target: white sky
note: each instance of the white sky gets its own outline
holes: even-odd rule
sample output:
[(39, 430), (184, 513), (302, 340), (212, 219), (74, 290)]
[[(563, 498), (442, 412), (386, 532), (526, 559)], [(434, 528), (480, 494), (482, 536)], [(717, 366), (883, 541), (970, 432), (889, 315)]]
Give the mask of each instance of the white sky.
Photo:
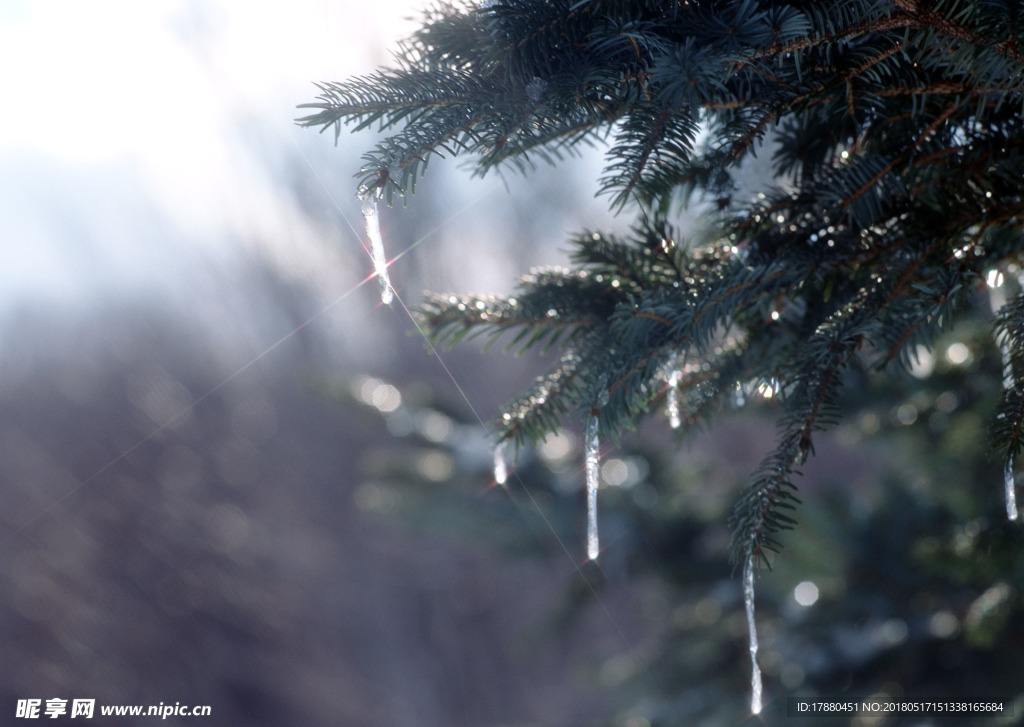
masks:
[(341, 79), (387, 60), (386, 49), (413, 26), (402, 20), (416, 6), (407, 0), (380, 0), (363, 4), (345, 0), (290, 0), (286, 3), (247, 3), (224, 0), (100, 0), (92, 3), (75, 0), (3, 0), (0, 7), (0, 88), (9, 104), (0, 119), (0, 146), (29, 147), (71, 160), (92, 161), (126, 153), (140, 153), (157, 160), (205, 155), (223, 117), (226, 101), (261, 105), (290, 93), (297, 100), (307, 98), (312, 80)]
[[(365, 342), (380, 334), (380, 319), (372, 315), (374, 286), (347, 296), (373, 269), (361, 246), (362, 233), (352, 175), (373, 139), (369, 132), (343, 138), (336, 150), (332, 136), (296, 126), (297, 105), (315, 99), (314, 81), (342, 80), (389, 63), (397, 41), (414, 30), (424, 0), (295, 0), (261, 3), (221, 0), (0, 0), (0, 261), (0, 325), (25, 304), (72, 312), (83, 303), (120, 297), (163, 304), (199, 317), (214, 331), (237, 331), (245, 345), (261, 350), (296, 323), (274, 320), (275, 311), (240, 276), (238, 261), (270, 264), (281, 277), (320, 297), (339, 347), (384, 358), (388, 351)], [(607, 199), (592, 200), (599, 174), (594, 159), (575, 164), (575, 171), (513, 179), (511, 196), (496, 176), (469, 181), (456, 161), (434, 162), (422, 188), (445, 195), (431, 213), (445, 221), (416, 258), (401, 258), (391, 270), (400, 287), (405, 269), (420, 276), (408, 298), (417, 302), (423, 288), (448, 292), (508, 292), (527, 265), (562, 262), (567, 233), (608, 223)], [(431, 207), (430, 195), (419, 192), (408, 209), (387, 210), (392, 219)], [(392, 257), (415, 242), (386, 236), (385, 245)], [(301, 200), (287, 186), (297, 178), (310, 190)], [(252, 299), (227, 295), (240, 289), (270, 311), (254, 311)]]

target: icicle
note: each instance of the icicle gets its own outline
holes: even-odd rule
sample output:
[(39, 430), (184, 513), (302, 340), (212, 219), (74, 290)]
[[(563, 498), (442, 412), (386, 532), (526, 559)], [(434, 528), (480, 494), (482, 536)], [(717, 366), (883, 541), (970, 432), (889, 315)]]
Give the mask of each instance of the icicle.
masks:
[(1014, 470), (1014, 458), (1011, 456), (1006, 459), (1004, 466), (1005, 498), (1007, 515), (1010, 521), (1014, 521), (1018, 520), (1019, 516), (1016, 499), (1016, 488)]
[(383, 304), (391, 305), (393, 298), (393, 292), (387, 268), (387, 261), (381, 236), (377, 203), (377, 189), (361, 193), (363, 215), (367, 233), (371, 244), (371, 258), (377, 275)]
[(585, 428), (585, 461), (587, 492), (587, 555), (590, 560), (596, 560), (599, 554), (599, 543), (597, 523), (597, 493), (599, 481), (599, 443), (598, 420), (597, 415), (592, 413), (587, 418)]
[(751, 712), (756, 715), (762, 711), (762, 681), (760, 668), (757, 661), (758, 646), (755, 617), (754, 588), (754, 555), (749, 554), (745, 563), (743, 575), (743, 590), (749, 636), (749, 648), (752, 664), (751, 687)]
[[(1019, 516), (1016, 499), (1016, 487), (1014, 471), (1014, 456), (1008, 455), (1004, 464), (1004, 482), (1005, 504), (1008, 518), (1012, 521), (1018, 520)], [(991, 270), (987, 277), (987, 283), (989, 287), (989, 301), (993, 313), (998, 313), (1001, 308), (1006, 305), (1007, 295), (1003, 286), (1005, 277), (999, 270)], [(1005, 335), (1000, 337), (999, 343), (1002, 360), (1004, 390), (1010, 390), (1016, 386), (1016, 382), (1013, 368), (1012, 355), (1009, 339)]]
[(680, 399), (679, 386), (682, 374), (680, 370), (674, 365), (671, 370), (668, 377), (667, 408), (670, 426), (674, 429), (678, 429), (681, 425)]
[(507, 442), (503, 440), (494, 447), (494, 476), (496, 484), (502, 486), (506, 485), (508, 473), (505, 457), (505, 453)]

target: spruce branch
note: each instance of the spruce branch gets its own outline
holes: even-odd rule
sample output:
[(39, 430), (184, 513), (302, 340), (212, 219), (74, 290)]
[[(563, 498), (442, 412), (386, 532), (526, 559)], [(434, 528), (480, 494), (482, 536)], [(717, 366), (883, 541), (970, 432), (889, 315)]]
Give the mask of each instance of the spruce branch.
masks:
[(757, 475), (748, 485), (736, 506), (733, 517), (733, 562), (740, 563), (752, 556), (769, 565), (768, 552), (780, 550), (778, 533), (795, 525), (795, 520), (787, 514), (799, 501), (795, 495), (794, 477), (813, 450), (813, 437), (815, 433), (833, 426), (839, 418), (836, 396), (841, 384), (840, 373), (852, 355), (860, 349), (870, 323), (862, 308), (848, 307), (830, 317), (801, 348), (799, 360), (804, 362), (782, 389), (789, 390), (784, 402), (787, 412), (781, 422), (782, 431), (776, 449), (764, 461)]
[[(768, 386), (783, 408), (776, 447), (746, 486), (734, 513), (734, 556), (766, 558), (792, 520), (797, 476), (819, 433), (839, 420), (839, 399), (851, 362), (861, 359), (879, 369), (904, 370), (964, 313), (989, 270), (1019, 263), (1024, 249), (1024, 57), (1024, 13), (1002, 3), (853, 0), (821, 4), (758, 0), (676, 3), (651, 0), (501, 0), (481, 5), (439, 5), (403, 47), (398, 68), (320, 88), (321, 96), (301, 123), (328, 128), (380, 126), (392, 133), (365, 157), (359, 183), (385, 185), (389, 193), (409, 194), (432, 155), (470, 156), (479, 175), (503, 164), (526, 170), (538, 159), (555, 164), (587, 143), (607, 141), (600, 191), (619, 214), (635, 208), (639, 221), (626, 236), (586, 231), (570, 237), (570, 270), (536, 271), (525, 277), (513, 297), (432, 296), (419, 313), (435, 341), (450, 345), (475, 336), (508, 340), (513, 350), (559, 350), (554, 364), (501, 418), (501, 438), (520, 442), (543, 439), (564, 417), (598, 415), (601, 431), (613, 435), (638, 423), (670, 392), (680, 397), (684, 430), (727, 410), (731, 393)], [(1005, 386), (994, 427), (996, 446), (1010, 458), (1020, 451), (1024, 401), (1016, 377)], [(1024, 370), (1024, 306), (1018, 299), (1001, 312), (995, 327), (1016, 372)], [(691, 245), (667, 224), (682, 204), (714, 202), (709, 239)], [(746, 161), (769, 145), (772, 180), (753, 201), (740, 198)]]

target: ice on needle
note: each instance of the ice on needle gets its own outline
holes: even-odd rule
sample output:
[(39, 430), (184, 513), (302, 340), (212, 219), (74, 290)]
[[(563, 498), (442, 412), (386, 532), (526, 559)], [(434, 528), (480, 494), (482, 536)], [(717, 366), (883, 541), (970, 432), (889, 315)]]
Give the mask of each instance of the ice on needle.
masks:
[(754, 555), (749, 554), (745, 563), (743, 575), (743, 590), (749, 636), (749, 649), (752, 663), (751, 682), (751, 712), (758, 715), (762, 709), (762, 678), (760, 668), (757, 661), (757, 655), (759, 646), (756, 628), (754, 596)]
[(387, 261), (381, 236), (377, 202), (377, 190), (373, 190), (361, 195), (362, 203), (362, 212), (368, 237), (371, 245), (371, 257), (376, 272), (381, 293), (382, 302), (390, 306), (393, 300), (393, 291), (387, 270)]
[(599, 553), (599, 544), (597, 520), (597, 493), (599, 481), (599, 442), (598, 419), (595, 414), (590, 414), (587, 418), (585, 426), (585, 460), (587, 495), (587, 555), (590, 560), (597, 560)]

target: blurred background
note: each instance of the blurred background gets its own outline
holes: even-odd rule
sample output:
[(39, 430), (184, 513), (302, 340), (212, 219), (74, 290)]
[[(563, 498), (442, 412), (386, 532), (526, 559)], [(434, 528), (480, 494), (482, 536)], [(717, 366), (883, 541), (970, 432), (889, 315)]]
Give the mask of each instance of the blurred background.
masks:
[[(1000, 390), (999, 356), (988, 337), (986, 299), (904, 379), (854, 371), (844, 424), (822, 439), (801, 483), (801, 524), (757, 589), (768, 706), (760, 718), (748, 714), (749, 663), (740, 585), (727, 559), (729, 513), (740, 486), (773, 444), (772, 401), (751, 401), (709, 430), (676, 437), (659, 417), (603, 453), (602, 565), (585, 564), (580, 443), (576, 423), (520, 456), (508, 491), (493, 485), (489, 423), (545, 362), (465, 345), (434, 355), (408, 315), (424, 291), (503, 293), (530, 267), (560, 263), (566, 235), (585, 228), (627, 228), (594, 198), (601, 154), (522, 177), (474, 179), (455, 161), (435, 162), (407, 208), (382, 211), (383, 233), (400, 301), (383, 308), (372, 279), (352, 176), (374, 133), (335, 139), (293, 125), (316, 80), (340, 80), (387, 63), (396, 40), (412, 31), (418, 3), (315, 1), (254, 4), (212, 0), (96, 3), (0, 1), (0, 468), (0, 722), (12, 723), (18, 699), (95, 698), (98, 704), (210, 704), (216, 725), (720, 725), (779, 721), (788, 697), (1000, 700), (1005, 711), (960, 723), (1024, 724), (1024, 537), (1003, 520), (1001, 467), (986, 452), (986, 416)], [(849, 724), (931, 724), (926, 720), (882, 716)], [(696, 242), (703, 235), (697, 218), (679, 221)]]

